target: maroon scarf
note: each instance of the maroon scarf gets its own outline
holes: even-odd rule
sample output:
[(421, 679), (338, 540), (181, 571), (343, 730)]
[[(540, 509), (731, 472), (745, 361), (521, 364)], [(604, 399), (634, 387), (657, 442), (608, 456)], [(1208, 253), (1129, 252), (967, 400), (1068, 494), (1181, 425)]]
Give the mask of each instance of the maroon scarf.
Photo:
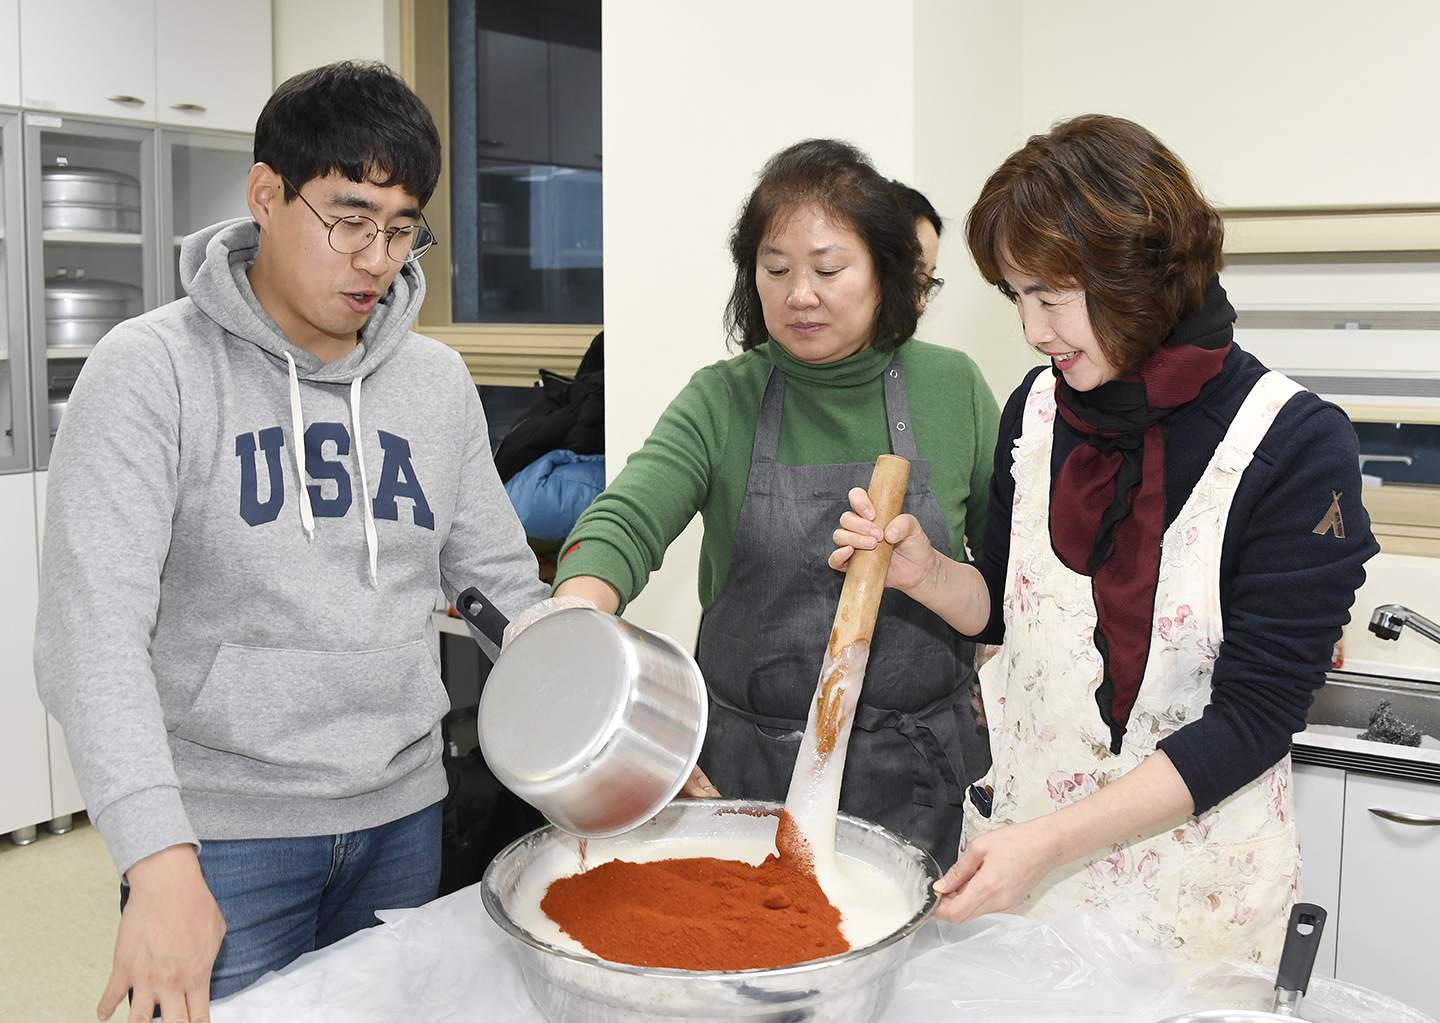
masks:
[(1165, 443), (1172, 411), (1197, 397), (1203, 385), (1219, 373), (1231, 345), (1235, 312), (1216, 278), (1206, 288), (1201, 309), (1184, 318), (1160, 347), (1124, 377), (1084, 392), (1073, 390), (1057, 371), (1057, 407), (1067, 423), (1084, 437), (1066, 459), (1055, 482), (1050, 508), (1050, 532), (1055, 552), (1070, 570), (1090, 576), (1098, 619), (1093, 641), (1104, 662), (1104, 677), (1096, 696), (1102, 718), (1111, 730), (1111, 751), (1118, 754), (1148, 659), (1165, 513)]

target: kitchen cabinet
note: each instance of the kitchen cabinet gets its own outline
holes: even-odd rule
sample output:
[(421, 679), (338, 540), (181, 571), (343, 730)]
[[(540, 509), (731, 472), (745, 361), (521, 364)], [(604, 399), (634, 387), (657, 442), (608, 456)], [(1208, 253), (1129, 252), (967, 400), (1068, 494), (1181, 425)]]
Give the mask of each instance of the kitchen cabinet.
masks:
[(26, 108), (87, 115), (156, 121), (156, 95), (155, 0), (19, 0), (22, 102)]
[[(81, 812), (85, 807), (71, 764), (62, 728), (55, 718), (47, 714), (47, 731), (49, 743), (49, 768), (51, 803), (50, 820)], [(43, 541), (48, 473), (38, 471), (34, 476), (34, 491), (37, 557), (43, 556)]]
[(549, 43), (512, 34), (482, 30), (478, 33), (477, 134), (478, 154), (486, 158), (526, 163), (550, 164), (550, 122)]
[(253, 144), (251, 136), (161, 129), (159, 163), (161, 175), (160, 238), (166, 240), (166, 264), (160, 275), (160, 303), (165, 303), (184, 296), (185, 292), (178, 275), (178, 260), (181, 242), (185, 236), (219, 221), (249, 215), (245, 192), (248, 176), (253, 163)]
[(19, 0), (0, 0), (0, 106), (20, 107), (21, 102), (20, 75), (19, 9)]
[[(79, 289), (109, 284), (132, 293), (139, 308), (108, 316), (108, 325), (159, 304), (159, 225), (155, 129), (29, 112), (25, 113), (25, 195), (28, 266), (30, 390), (35, 468), (47, 467), (51, 443), (70, 390), (96, 340), (107, 328), (107, 318), (83, 308), (73, 312), (47, 308), (47, 288), (75, 294)], [(122, 196), (109, 207), (69, 203), (45, 202), (48, 174), (55, 183), (62, 173), (95, 172), (105, 195)], [(129, 199), (121, 195), (124, 187), (132, 189)]]
[[(19, 104), (29, 109), (249, 132), (272, 87), (271, 3), (261, 0), (0, 0), (0, 18), (7, 7), (19, 9)], [(4, 96), (5, 57), (0, 54), (0, 97)]]
[(1303, 862), (1300, 894), (1301, 900), (1322, 906), (1330, 914), (1314, 964), (1315, 976), (1335, 977), (1338, 917), (1341, 889), (1341, 861), (1343, 842), (1346, 772), (1340, 769), (1309, 764), (1294, 764), (1293, 769), (1293, 794)]
[(32, 473), (0, 474), (0, 537), (0, 578), (6, 581), (0, 588), (0, 781), (0, 834), (30, 827), (53, 817), (50, 787), (47, 715), (36, 691), (32, 656), (34, 624), (38, 598), (38, 575), (34, 486)]
[(0, 473), (27, 471), (31, 466), (30, 412), (28, 354), (25, 308), (25, 285), (26, 263), (24, 255), (22, 159), (22, 121), (18, 114), (0, 112)]
[(194, 0), (155, 0), (155, 30), (157, 119), (163, 124), (250, 132), (272, 89), (271, 0), (232, 0), (201, 2)]
[(1440, 914), (1440, 886), (1435, 879), (1440, 850), (1440, 785), (1403, 779), (1348, 772), (1345, 785), (1343, 853), (1336, 969), (1337, 978), (1378, 990), (1434, 1016), (1440, 1016), (1440, 997), (1430, 972), (1431, 948)]

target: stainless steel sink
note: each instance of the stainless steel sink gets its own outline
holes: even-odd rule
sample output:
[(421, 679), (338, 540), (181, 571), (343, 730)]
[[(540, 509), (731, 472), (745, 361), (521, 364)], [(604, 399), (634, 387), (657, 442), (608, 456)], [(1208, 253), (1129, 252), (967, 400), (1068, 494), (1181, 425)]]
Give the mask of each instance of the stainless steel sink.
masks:
[(1381, 702), (1390, 701), (1393, 712), (1401, 719), (1419, 728), (1426, 734), (1440, 738), (1440, 684), (1353, 674), (1335, 670), (1327, 674), (1327, 683), (1317, 694), (1307, 719), (1308, 723), (1352, 727), (1361, 732), (1368, 727), (1371, 715)]
[(1372, 712), (1387, 699), (1394, 714), (1429, 736), (1440, 738), (1440, 684), (1333, 671), (1327, 674), (1327, 683), (1317, 693), (1307, 719), (1308, 724), (1353, 729), (1346, 737), (1357, 741), (1341, 743), (1326, 741), (1302, 731), (1293, 738), (1292, 759), (1298, 763), (1306, 763), (1440, 782), (1440, 751), (1358, 740), (1359, 734), (1368, 728)]

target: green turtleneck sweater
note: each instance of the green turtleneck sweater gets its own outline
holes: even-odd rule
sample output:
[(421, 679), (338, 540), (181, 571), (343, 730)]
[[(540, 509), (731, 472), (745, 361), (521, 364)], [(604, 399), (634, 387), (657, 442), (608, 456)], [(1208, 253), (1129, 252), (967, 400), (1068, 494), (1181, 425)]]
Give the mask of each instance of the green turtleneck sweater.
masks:
[[(705, 521), (699, 568), (699, 597), (703, 608), (714, 602), (727, 577), (736, 527), (747, 484), (760, 405), (772, 363), (788, 376), (777, 458), (784, 465), (811, 465), (870, 461), (891, 451), (881, 376), (892, 355), (868, 349), (829, 365), (812, 365), (794, 360), (773, 340), (749, 352), (699, 370), (662, 415), (651, 435), (613, 482), (583, 514), (569, 536), (555, 583), (584, 574), (604, 579), (617, 589), (624, 604), (635, 598), (661, 563), (667, 548), (699, 511)], [(929, 483), (949, 526), (951, 550), (961, 559), (965, 537), (976, 554), (984, 529), (1000, 411), (974, 362), (960, 351), (911, 340), (893, 354), (906, 368), (906, 388), (918, 456), (929, 461)]]

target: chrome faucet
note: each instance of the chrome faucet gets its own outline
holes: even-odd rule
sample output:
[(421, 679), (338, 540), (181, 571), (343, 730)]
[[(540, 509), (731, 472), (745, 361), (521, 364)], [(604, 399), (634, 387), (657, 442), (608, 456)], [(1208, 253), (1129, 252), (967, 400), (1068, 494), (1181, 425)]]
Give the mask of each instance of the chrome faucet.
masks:
[(1388, 604), (1374, 608), (1369, 625), (1369, 630), (1383, 640), (1398, 640), (1402, 629), (1408, 625), (1418, 633), (1440, 645), (1440, 626), (1414, 611), (1402, 605)]

